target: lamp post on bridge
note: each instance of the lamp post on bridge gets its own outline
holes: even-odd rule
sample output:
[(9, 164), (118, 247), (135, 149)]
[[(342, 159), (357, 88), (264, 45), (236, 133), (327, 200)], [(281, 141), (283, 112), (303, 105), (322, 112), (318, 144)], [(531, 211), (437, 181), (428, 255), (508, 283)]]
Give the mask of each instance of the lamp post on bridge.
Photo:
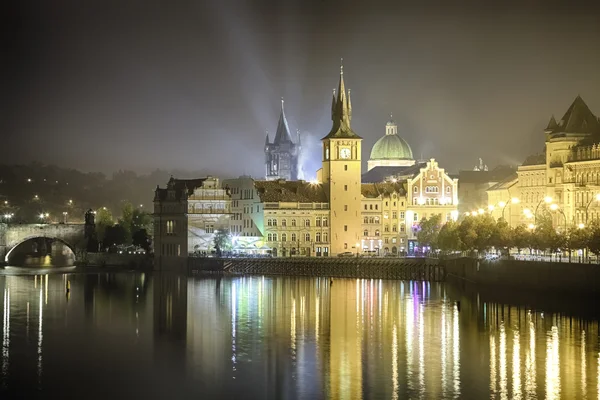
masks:
[(558, 211), (563, 216), (564, 220), (564, 231), (566, 234), (567, 228), (567, 220), (566, 216), (564, 212), (556, 203), (550, 205), (550, 209), (554, 211)]

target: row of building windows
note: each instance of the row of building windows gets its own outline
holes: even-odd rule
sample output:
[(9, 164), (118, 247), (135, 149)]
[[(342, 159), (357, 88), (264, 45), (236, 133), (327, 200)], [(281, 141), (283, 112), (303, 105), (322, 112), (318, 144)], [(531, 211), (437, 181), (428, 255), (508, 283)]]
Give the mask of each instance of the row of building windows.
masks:
[[(310, 233), (305, 233), (304, 235), (296, 235), (296, 233), (291, 233), (289, 237), (291, 242), (295, 242), (299, 240), (303, 236), (305, 242), (311, 242), (311, 237)], [(322, 232), (324, 233), (317, 232), (315, 235), (315, 242), (319, 243), (321, 242), (328, 243), (328, 232)], [(277, 233), (268, 233), (267, 237), (267, 241), (271, 242), (274, 241), (278, 241), (278, 237), (279, 237)], [(282, 242), (287, 242), (289, 236), (285, 233), (282, 233), (280, 237)]]
[[(323, 226), (324, 227), (328, 227), (328, 217), (315, 217), (315, 226), (319, 227)], [(278, 226), (278, 218), (267, 218), (267, 226)], [(307, 218), (303, 220), (304, 226), (309, 228), (311, 225), (311, 220)], [(287, 227), (287, 219), (280, 219), (281, 227)], [(297, 220), (292, 218), (290, 222), (292, 227), (297, 227)]]
[[(425, 192), (428, 193), (439, 193), (439, 188), (436, 186), (426, 186), (425, 188)], [(446, 186), (445, 192), (448, 194), (451, 193), (451, 186)], [(418, 186), (414, 186), (413, 189), (413, 193), (417, 193), (419, 192), (419, 188)]]

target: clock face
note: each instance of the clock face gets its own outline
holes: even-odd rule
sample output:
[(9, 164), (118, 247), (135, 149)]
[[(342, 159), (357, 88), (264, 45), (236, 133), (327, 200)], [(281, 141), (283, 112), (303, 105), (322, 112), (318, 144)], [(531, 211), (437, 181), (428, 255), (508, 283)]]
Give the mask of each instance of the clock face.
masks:
[(340, 149), (340, 158), (345, 159), (349, 159), (351, 154), (351, 152), (349, 148), (344, 148)]

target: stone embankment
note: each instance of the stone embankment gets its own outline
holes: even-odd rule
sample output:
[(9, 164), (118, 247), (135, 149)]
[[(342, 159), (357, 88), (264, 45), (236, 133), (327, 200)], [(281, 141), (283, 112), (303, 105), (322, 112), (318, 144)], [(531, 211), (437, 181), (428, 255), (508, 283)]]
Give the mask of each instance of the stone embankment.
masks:
[(445, 277), (445, 269), (434, 259), (400, 258), (312, 258), (188, 258), (189, 272), (219, 272), (239, 274), (281, 275), (290, 276), (324, 276), (344, 278), (387, 279), (410, 280), (443, 281)]

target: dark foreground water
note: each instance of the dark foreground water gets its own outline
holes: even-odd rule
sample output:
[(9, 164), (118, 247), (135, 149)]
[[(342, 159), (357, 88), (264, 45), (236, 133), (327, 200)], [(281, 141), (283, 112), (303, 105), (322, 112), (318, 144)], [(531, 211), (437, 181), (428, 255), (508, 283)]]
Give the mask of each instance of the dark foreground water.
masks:
[[(328, 279), (248, 277), (222, 278), (162, 276), (138, 273), (85, 274), (70, 270), (49, 274), (38, 274), (41, 270), (7, 269), (0, 278), (3, 314), (0, 362), (0, 398), (104, 398), (383, 399), (544, 399), (600, 399), (598, 323), (565, 316), (483, 302), (478, 294), (467, 296), (445, 284), (372, 280), (335, 280), (331, 286)], [(70, 281), (70, 294), (65, 294), (66, 281)], [(460, 307), (454, 301), (461, 298)]]

